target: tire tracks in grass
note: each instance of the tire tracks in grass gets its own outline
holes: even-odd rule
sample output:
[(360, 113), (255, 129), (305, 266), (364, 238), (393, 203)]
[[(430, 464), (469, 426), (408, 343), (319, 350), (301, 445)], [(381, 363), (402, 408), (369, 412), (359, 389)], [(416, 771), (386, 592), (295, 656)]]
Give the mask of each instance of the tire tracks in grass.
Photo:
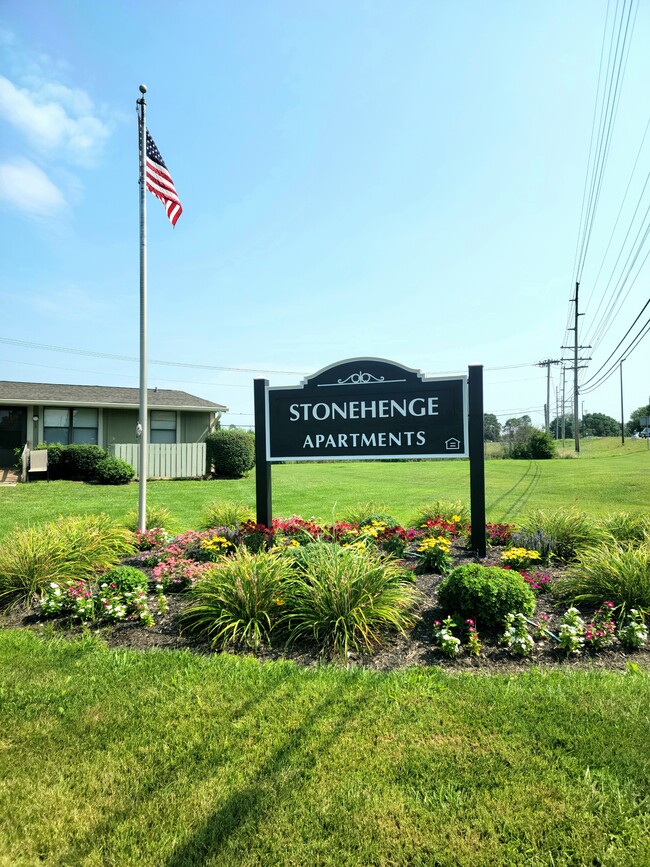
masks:
[[(507, 490), (487, 505), (488, 510), (496, 509), (499, 504), (504, 504), (504, 511), (498, 515), (498, 521), (506, 521), (512, 514), (516, 514), (527, 504), (541, 479), (542, 473), (541, 467), (537, 461), (529, 461), (526, 469), (518, 480)], [(512, 496), (512, 500), (507, 499)]]

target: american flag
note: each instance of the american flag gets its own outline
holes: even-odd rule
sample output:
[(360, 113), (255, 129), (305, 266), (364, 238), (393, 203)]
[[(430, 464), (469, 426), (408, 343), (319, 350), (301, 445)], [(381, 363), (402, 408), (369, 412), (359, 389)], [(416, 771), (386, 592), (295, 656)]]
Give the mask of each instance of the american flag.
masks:
[(161, 155), (153, 139), (147, 129), (146, 136), (146, 188), (164, 204), (168, 218), (174, 226), (182, 212), (182, 207), (171, 176)]

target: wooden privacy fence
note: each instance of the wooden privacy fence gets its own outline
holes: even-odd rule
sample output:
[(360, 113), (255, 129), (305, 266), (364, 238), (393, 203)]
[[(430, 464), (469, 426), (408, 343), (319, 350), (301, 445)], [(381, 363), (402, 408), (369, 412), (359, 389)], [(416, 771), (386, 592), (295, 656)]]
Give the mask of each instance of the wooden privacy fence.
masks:
[[(148, 478), (170, 478), (174, 479), (203, 477), (206, 473), (206, 443), (155, 444), (148, 444)], [(139, 468), (139, 454), (140, 446), (136, 444), (111, 444), (108, 449), (109, 453), (129, 463), (136, 471), (136, 476)]]

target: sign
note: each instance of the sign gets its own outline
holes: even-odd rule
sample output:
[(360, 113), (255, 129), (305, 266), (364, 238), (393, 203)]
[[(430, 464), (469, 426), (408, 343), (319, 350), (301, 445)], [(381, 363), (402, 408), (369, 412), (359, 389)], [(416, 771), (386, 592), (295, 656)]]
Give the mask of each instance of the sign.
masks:
[(307, 378), (298, 387), (274, 387), (266, 389), (266, 458), (268, 462), (290, 461), (437, 458), (468, 457), (468, 439), (467, 376), (427, 377), (420, 372), (386, 360), (373, 358), (356, 358), (336, 363)]

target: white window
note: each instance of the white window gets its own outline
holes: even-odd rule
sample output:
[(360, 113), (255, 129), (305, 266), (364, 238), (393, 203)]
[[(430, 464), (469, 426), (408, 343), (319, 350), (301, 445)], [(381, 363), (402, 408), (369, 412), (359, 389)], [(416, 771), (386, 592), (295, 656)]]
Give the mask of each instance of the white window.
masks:
[(175, 411), (170, 411), (152, 410), (150, 414), (150, 443), (155, 444), (159, 443), (170, 444), (176, 443), (176, 436), (177, 420)]

